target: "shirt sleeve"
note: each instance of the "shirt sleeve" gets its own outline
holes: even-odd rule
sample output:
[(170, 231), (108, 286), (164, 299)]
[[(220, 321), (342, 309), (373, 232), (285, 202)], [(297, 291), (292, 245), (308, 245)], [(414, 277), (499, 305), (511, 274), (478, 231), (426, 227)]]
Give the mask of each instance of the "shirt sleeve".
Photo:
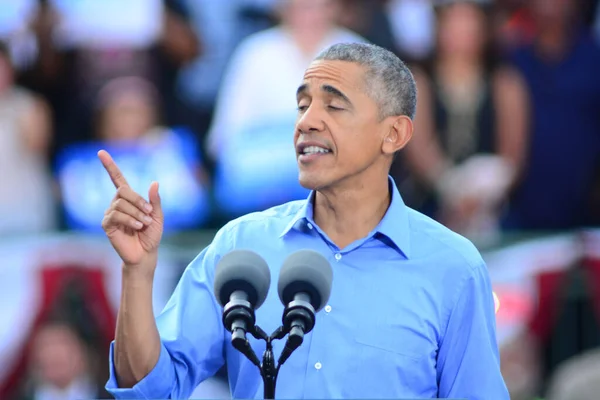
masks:
[(485, 264), (482, 259), (479, 265), (473, 269), (470, 274), (459, 287), (458, 298), (451, 312), (444, 337), (441, 342), (438, 354), (437, 372), (440, 398), (451, 398), (475, 400), (510, 400), (509, 394), (501, 373), (498, 346), (496, 336), (495, 310), (490, 278)]
[(212, 243), (197, 256), (188, 266), (182, 276), (173, 294), (156, 320), (161, 342), (161, 350), (159, 359), (152, 371), (132, 388), (118, 388), (113, 361), (113, 342), (110, 349), (109, 360), (110, 375), (106, 387), (107, 391), (118, 399), (149, 398), (188, 398), (199, 384), (216, 373), (224, 364), (224, 328), (221, 321), (222, 310), (213, 294), (214, 269), (222, 253), (223, 232), (219, 232)]

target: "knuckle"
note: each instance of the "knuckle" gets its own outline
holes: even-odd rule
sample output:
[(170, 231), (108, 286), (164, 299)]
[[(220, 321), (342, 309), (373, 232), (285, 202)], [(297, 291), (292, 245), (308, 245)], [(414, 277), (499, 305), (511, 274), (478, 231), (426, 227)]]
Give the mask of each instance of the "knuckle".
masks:
[(122, 173), (120, 171), (116, 170), (113, 173), (113, 177), (115, 181), (121, 181), (123, 177)]
[(102, 220), (102, 227), (105, 229), (111, 226), (113, 222), (113, 219), (114, 211), (109, 211), (111, 212), (106, 213), (103, 219)]
[(122, 186), (117, 189), (117, 193), (118, 197), (123, 198), (127, 196), (129, 188), (126, 186)]

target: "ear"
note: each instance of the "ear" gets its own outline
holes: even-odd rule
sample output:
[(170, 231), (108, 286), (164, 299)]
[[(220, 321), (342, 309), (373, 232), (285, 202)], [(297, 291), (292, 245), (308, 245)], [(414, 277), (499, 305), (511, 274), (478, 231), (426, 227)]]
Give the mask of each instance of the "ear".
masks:
[(388, 132), (384, 137), (382, 145), (382, 152), (385, 154), (393, 154), (405, 147), (412, 137), (413, 131), (413, 123), (411, 119), (406, 116), (394, 116)]

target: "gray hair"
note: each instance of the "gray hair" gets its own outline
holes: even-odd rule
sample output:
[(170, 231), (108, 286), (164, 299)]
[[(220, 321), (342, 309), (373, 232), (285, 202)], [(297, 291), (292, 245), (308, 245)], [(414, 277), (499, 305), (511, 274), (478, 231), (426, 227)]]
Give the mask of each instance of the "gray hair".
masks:
[(366, 68), (365, 78), (367, 94), (380, 106), (380, 118), (399, 115), (405, 115), (413, 119), (416, 112), (417, 92), (416, 85), (413, 75), (403, 61), (390, 51), (372, 44), (360, 43), (338, 43), (327, 48), (318, 55), (314, 60), (345, 61), (356, 63)]

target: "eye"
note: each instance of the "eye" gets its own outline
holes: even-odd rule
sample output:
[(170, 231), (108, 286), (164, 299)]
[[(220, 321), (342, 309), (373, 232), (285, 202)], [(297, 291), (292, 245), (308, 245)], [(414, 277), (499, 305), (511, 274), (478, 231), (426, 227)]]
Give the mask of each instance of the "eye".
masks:
[(329, 110), (334, 111), (340, 111), (344, 109), (342, 108), (330, 105), (328, 107)]
[(307, 110), (308, 108), (308, 106), (306, 105), (300, 104), (297, 106), (297, 109), (299, 112), (303, 112)]

